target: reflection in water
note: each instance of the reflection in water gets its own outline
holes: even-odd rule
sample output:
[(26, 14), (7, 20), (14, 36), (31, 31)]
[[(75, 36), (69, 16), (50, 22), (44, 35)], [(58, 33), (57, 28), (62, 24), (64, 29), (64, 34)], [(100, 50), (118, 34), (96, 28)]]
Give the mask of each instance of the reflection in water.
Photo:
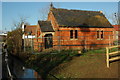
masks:
[(34, 72), (34, 76), (36, 77), (36, 80), (42, 80), (41, 76), (36, 72)]
[[(32, 79), (36, 80), (36, 78), (40, 78), (40, 76), (38, 76), (37, 72), (33, 71), (35, 70), (29, 69), (24, 67), (22, 62), (14, 57), (12, 56), (10, 56), (8, 57), (9, 61), (8, 59), (9, 62), (8, 63), (10, 67), (10, 69), (12, 73), (13, 74), (14, 74), (16, 78), (34, 78)], [(37, 75), (37, 76), (36, 77), (36, 75)]]
[(18, 75), (18, 79), (19, 77), (22, 78), (35, 78), (34, 75), (34, 70), (29, 69), (25, 69), (23, 72), (23, 73), (24, 74)]

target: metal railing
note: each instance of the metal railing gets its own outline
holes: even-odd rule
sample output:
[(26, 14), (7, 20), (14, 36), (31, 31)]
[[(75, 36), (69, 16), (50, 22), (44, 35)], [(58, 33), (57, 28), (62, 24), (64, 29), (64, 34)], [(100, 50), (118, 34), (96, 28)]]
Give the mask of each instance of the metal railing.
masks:
[(8, 74), (8, 76), (9, 74), (8, 79), (13, 80), (13, 76), (10, 70), (10, 68), (8, 64), (8, 54), (6, 48), (5, 51), (6, 54), (5, 55), (5, 60), (7, 68)]

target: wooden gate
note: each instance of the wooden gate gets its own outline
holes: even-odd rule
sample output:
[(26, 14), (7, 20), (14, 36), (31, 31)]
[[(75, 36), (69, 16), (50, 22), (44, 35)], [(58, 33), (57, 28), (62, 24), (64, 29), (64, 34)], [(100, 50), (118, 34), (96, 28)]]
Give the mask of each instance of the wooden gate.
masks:
[[(106, 48), (106, 61), (108, 69), (110, 66), (110, 61), (114, 61), (120, 59), (120, 55), (117, 54), (120, 54), (120, 51), (119, 50), (114, 52), (110, 52), (109, 50), (113, 48), (120, 48), (120, 45), (117, 46), (107, 47)], [(114, 57), (115, 56), (112, 55), (119, 55)], [(113, 56), (111, 59), (110, 56)]]

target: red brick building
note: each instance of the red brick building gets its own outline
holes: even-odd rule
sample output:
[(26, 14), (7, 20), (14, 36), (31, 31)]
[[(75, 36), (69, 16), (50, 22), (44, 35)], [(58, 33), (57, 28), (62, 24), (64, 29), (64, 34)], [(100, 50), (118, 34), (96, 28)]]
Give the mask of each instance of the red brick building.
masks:
[(54, 8), (52, 4), (51, 5), (50, 10), (49, 12), (47, 21), (38, 21), (37, 32), (36, 30), (37, 37), (38, 38), (34, 40), (34, 49), (38, 50), (36, 49), (42, 50), (47, 48), (51, 48), (60, 49), (60, 48), (65, 49), (83, 49), (83, 48), (87, 49), (91, 49), (105, 47), (113, 43), (114, 39), (114, 31), (115, 31), (113, 27), (110, 23), (106, 18), (102, 12), (103, 11), (93, 11), (75, 10), (71, 10), (58, 8)]
[(120, 36), (119, 31), (120, 33), (120, 25), (113, 25), (113, 26), (115, 30), (115, 35), (117, 41), (119, 36)]
[(117, 42), (117, 44), (120, 44), (120, 25), (113, 25), (113, 26), (115, 30), (115, 38)]
[(36, 38), (34, 38), (34, 50), (39, 50), (40, 51), (47, 48), (53, 47), (53, 36), (55, 31), (54, 31), (52, 26), (51, 21), (38, 21), (38, 23), (36, 33)]

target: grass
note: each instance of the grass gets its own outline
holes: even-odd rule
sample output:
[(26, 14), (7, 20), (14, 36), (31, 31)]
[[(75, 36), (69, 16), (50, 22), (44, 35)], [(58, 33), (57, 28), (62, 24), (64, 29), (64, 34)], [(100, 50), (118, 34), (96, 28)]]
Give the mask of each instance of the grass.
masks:
[[(106, 49), (104, 48), (96, 50), (88, 50), (87, 52), (81, 53), (84, 55), (79, 56), (81, 57), (75, 58), (71, 61), (64, 64), (64, 63), (62, 64), (57, 68), (50, 72), (53, 74), (57, 77), (60, 78), (65, 78), (63, 77), (70, 78), (68, 77), (75, 78), (84, 77), (88, 76), (86, 74), (90, 73), (89, 75), (96, 77), (99, 76), (96, 74), (100, 74), (100, 77), (105, 76), (103, 74), (105, 74), (106, 76), (106, 73), (109, 73), (109, 76), (111, 76), (111, 74), (114, 74), (110, 72), (109, 69), (107, 69), (105, 61), (106, 57), (105, 52), (106, 54)], [(116, 48), (114, 48), (110, 51), (115, 51), (119, 49)], [(102, 75), (102, 70), (103, 72), (103, 73)], [(114, 68), (113, 69), (114, 71)], [(78, 75), (75, 75), (76, 74)]]
[(109, 49), (109, 52), (113, 52), (118, 51), (118, 47), (114, 48)]
[(106, 52), (106, 49), (104, 48), (100, 48), (102, 49), (90, 50), (86, 51), (88, 52), (82, 53), (83, 55), (82, 56), (92, 55), (97, 54), (102, 54)]
[[(88, 52), (83, 53), (84, 57), (87, 53), (87, 55), (90, 54), (90, 55), (94, 54), (98, 53), (96, 54), (101, 54), (106, 53), (106, 48), (100, 48), (102, 49), (90, 50), (86, 51)], [(109, 52), (113, 52), (118, 51), (118, 48), (113, 48), (109, 49)]]
[[(71, 61), (73, 58), (74, 57), (78, 55), (78, 51), (76, 50), (61, 50), (60, 52), (56, 50), (51, 49), (51, 50), (44, 51), (42, 52), (38, 52), (34, 54), (31, 55), (26, 61), (26, 66), (27, 66), (37, 71), (43, 78), (50, 77), (49, 72), (50, 72), (56, 67), (63, 63)], [(104, 48), (100, 49), (94, 50), (89, 50), (86, 52), (82, 53), (82, 55), (80, 56), (93, 58), (95, 57), (91, 57), (88, 55), (101, 54), (106, 53), (106, 49)], [(117, 49), (118, 48), (114, 48), (110, 51), (116, 51)], [(86, 57), (85, 59), (87, 59)]]
[(73, 59), (71, 58), (75, 56), (78, 54), (77, 51), (73, 50), (61, 50), (60, 52), (56, 50), (49, 50), (51, 51), (46, 51), (31, 55), (26, 62), (26, 66), (27, 66), (35, 70), (44, 78), (46, 78), (51, 70), (55, 68), (57, 66), (62, 63), (67, 62)]

